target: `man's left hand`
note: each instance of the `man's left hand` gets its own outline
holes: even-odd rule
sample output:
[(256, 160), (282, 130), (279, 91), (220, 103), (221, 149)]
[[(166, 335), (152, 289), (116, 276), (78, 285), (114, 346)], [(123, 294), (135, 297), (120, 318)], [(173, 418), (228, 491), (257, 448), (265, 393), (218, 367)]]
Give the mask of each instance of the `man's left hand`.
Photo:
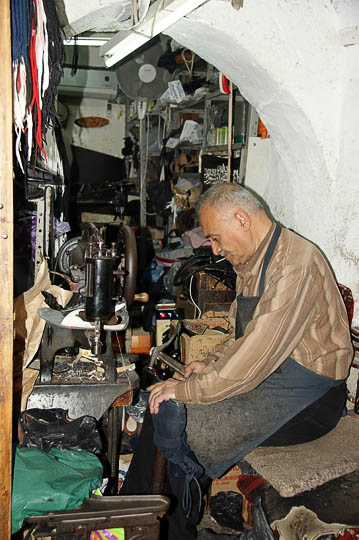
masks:
[(159, 406), (161, 402), (170, 400), (175, 398), (175, 387), (180, 381), (171, 378), (167, 380), (150, 386), (146, 390), (150, 390), (149, 405), (151, 414), (157, 414), (159, 410)]

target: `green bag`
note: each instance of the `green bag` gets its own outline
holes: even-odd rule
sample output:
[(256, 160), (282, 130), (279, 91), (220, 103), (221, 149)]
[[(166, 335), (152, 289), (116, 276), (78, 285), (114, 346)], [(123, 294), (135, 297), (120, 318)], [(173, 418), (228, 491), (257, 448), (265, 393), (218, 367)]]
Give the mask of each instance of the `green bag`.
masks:
[(103, 472), (101, 463), (95, 455), (85, 450), (68, 451), (51, 448), (48, 453), (34, 447), (24, 448), (17, 446), (16, 451), (14, 465), (12, 499), (12, 533), (16, 532), (21, 529), (25, 517), (33, 515), (42, 515), (52, 511), (72, 510), (80, 505), (85, 498), (89, 497), (90, 492), (101, 485)]

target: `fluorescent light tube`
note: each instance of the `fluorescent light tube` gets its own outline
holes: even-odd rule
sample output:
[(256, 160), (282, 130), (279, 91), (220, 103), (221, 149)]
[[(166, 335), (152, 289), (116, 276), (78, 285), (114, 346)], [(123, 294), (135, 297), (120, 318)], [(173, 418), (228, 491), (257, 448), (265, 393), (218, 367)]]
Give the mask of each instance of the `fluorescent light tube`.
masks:
[(75, 43), (80, 46), (101, 46), (105, 45), (108, 41), (107, 39), (88, 38), (84, 38), (78, 37), (76, 41), (73, 37), (68, 40), (64, 39), (66, 40), (63, 41), (64, 45), (75, 45)]
[(104, 60), (106, 67), (110, 67), (117, 63), (137, 49), (168, 28), (180, 19), (207, 1), (208, 0), (174, 0), (166, 5), (163, 0), (157, 0), (150, 8), (143, 22), (137, 26), (133, 31), (124, 32), (120, 32), (113, 37), (107, 44), (102, 46), (100, 52), (100, 56), (104, 56)]

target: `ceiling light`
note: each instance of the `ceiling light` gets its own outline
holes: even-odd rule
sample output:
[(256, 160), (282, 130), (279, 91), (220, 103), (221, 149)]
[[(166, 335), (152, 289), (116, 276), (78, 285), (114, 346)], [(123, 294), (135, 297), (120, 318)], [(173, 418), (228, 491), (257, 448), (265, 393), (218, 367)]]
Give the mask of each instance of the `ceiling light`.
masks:
[(168, 28), (180, 19), (207, 1), (208, 0), (174, 0), (166, 6), (164, 0), (156, 0), (151, 6), (143, 22), (136, 27), (133, 31), (124, 32), (120, 32), (114, 36), (111, 40), (101, 47), (100, 56), (104, 56), (105, 66), (110, 67), (117, 63), (149, 41), (154, 37)]

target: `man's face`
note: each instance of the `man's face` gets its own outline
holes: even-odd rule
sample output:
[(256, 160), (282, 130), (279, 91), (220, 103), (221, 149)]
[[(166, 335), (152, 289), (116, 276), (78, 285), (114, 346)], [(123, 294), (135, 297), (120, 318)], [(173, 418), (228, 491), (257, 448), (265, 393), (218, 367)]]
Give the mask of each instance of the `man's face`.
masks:
[(246, 263), (252, 255), (254, 250), (251, 244), (251, 236), (248, 231), (245, 231), (241, 223), (240, 219), (236, 217), (234, 209), (230, 209), (222, 211), (215, 208), (209, 204), (205, 204), (200, 211), (200, 221), (204, 235), (210, 239), (213, 253), (224, 257), (234, 266)]

